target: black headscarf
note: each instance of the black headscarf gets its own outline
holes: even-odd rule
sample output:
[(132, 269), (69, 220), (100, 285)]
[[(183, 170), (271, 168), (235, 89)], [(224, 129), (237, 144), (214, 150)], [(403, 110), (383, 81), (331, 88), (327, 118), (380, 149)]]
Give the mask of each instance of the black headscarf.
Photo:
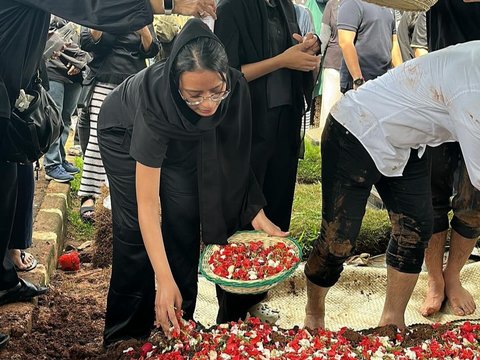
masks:
[(228, 236), (251, 221), (265, 203), (262, 193), (250, 168), (251, 132), (251, 106), (248, 85), (240, 72), (230, 67), (226, 75), (227, 86), (231, 91), (228, 97), (221, 102), (215, 114), (210, 117), (201, 117), (188, 107), (179, 95), (177, 82), (173, 70), (176, 58), (185, 45), (200, 37), (208, 37), (220, 43), (218, 39), (200, 19), (190, 19), (175, 40), (170, 57), (165, 62), (154, 65), (129, 78), (109, 95), (102, 106), (99, 121), (99, 129), (121, 126), (132, 130), (130, 153), (135, 160), (149, 167), (161, 167), (168, 147), (169, 140), (190, 141), (199, 140), (197, 169), (198, 175), (199, 201), (202, 230), (202, 240), (206, 243), (225, 243)]

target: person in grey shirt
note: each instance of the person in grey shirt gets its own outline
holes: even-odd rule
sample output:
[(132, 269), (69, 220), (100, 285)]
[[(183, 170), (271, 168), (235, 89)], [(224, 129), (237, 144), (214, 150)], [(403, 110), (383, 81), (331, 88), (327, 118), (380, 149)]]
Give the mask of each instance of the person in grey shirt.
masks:
[(339, 43), (344, 57), (341, 68), (341, 77), (340, 81), (342, 92), (357, 88), (367, 81), (382, 75), (393, 66), (399, 65), (402, 61), (398, 46), (394, 15), (392, 10), (359, 0), (343, 0), (339, 5), (337, 22)]

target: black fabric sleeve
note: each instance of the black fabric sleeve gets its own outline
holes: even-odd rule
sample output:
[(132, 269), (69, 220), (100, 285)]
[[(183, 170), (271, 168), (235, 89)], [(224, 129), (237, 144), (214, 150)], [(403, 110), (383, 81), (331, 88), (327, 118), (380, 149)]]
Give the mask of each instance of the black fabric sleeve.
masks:
[(168, 139), (164, 138), (148, 126), (147, 121), (145, 121), (145, 116), (154, 116), (143, 111), (138, 107), (135, 117), (133, 130), (130, 147), (130, 155), (137, 161), (146, 166), (154, 168), (161, 168), (164, 159), (168, 148)]
[(241, 227), (244, 228), (249, 225), (262, 208), (266, 206), (266, 201), (262, 191), (252, 169), (250, 168), (249, 180), (247, 194), (247, 198), (246, 205), (243, 212), (241, 216)]
[(1, 121), (5, 120), (1, 118), (9, 119), (11, 115), (11, 110), (9, 98), (7, 90), (4, 81), (0, 75), (0, 121)]
[(153, 25), (149, 25), (148, 27), (150, 32), (152, 36), (152, 43), (148, 51), (145, 51), (140, 41), (139, 53), (141, 57), (146, 59), (155, 57), (158, 54), (159, 50), (159, 42), (157, 38), (156, 33), (153, 27)]
[(231, 14), (231, 10), (232, 6), (219, 6), (217, 10), (217, 19), (215, 22), (215, 33), (224, 45), (228, 58), (230, 66), (236, 68), (237, 70), (241, 70), (240, 56), (239, 52), (240, 44), (240, 32), (235, 20), (234, 14)]
[(132, 32), (141, 28), (153, 22), (153, 14), (149, 0), (14, 0), (21, 4), (45, 11), (87, 27), (109, 32), (114, 33), (119, 33)]
[(110, 52), (116, 40), (116, 36), (112, 34), (106, 33), (108, 32), (103, 32), (101, 37), (96, 41), (93, 38), (90, 32), (90, 28), (82, 27), (80, 38), (80, 45), (83, 50), (99, 55), (104, 54)]

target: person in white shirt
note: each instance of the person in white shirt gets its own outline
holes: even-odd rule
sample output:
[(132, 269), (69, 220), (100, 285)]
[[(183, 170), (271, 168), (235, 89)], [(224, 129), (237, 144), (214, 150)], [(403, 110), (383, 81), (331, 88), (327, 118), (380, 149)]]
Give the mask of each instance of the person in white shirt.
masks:
[(307, 298), (305, 326), (309, 328), (325, 327), (325, 298), (330, 287), (336, 283), (343, 269), (343, 263), (352, 253), (361, 224), (370, 190), (375, 185), (388, 211), (392, 225), (392, 232), (387, 251), (387, 293), (379, 325), (393, 324), (400, 328), (405, 328), (404, 313), (421, 269), (425, 249), (432, 234), (433, 221), (428, 154), (427, 145), (434, 147), (446, 142), (458, 141), (461, 147), (470, 181), (475, 188), (480, 189), (480, 81), (480, 41), (473, 41), (444, 49), (407, 62), (376, 79), (367, 82), (357, 90), (347, 92), (331, 111), (322, 138), (322, 222), (321, 231), (305, 267), (307, 282)]

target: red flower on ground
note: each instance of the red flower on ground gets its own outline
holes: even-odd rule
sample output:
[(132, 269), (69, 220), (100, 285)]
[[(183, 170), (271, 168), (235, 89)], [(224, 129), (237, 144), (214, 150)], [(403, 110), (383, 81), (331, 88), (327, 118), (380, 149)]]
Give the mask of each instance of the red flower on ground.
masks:
[(73, 251), (68, 253), (64, 254), (59, 257), (58, 262), (60, 268), (65, 271), (78, 271), (80, 268), (80, 259), (78, 253), (79, 252)]

